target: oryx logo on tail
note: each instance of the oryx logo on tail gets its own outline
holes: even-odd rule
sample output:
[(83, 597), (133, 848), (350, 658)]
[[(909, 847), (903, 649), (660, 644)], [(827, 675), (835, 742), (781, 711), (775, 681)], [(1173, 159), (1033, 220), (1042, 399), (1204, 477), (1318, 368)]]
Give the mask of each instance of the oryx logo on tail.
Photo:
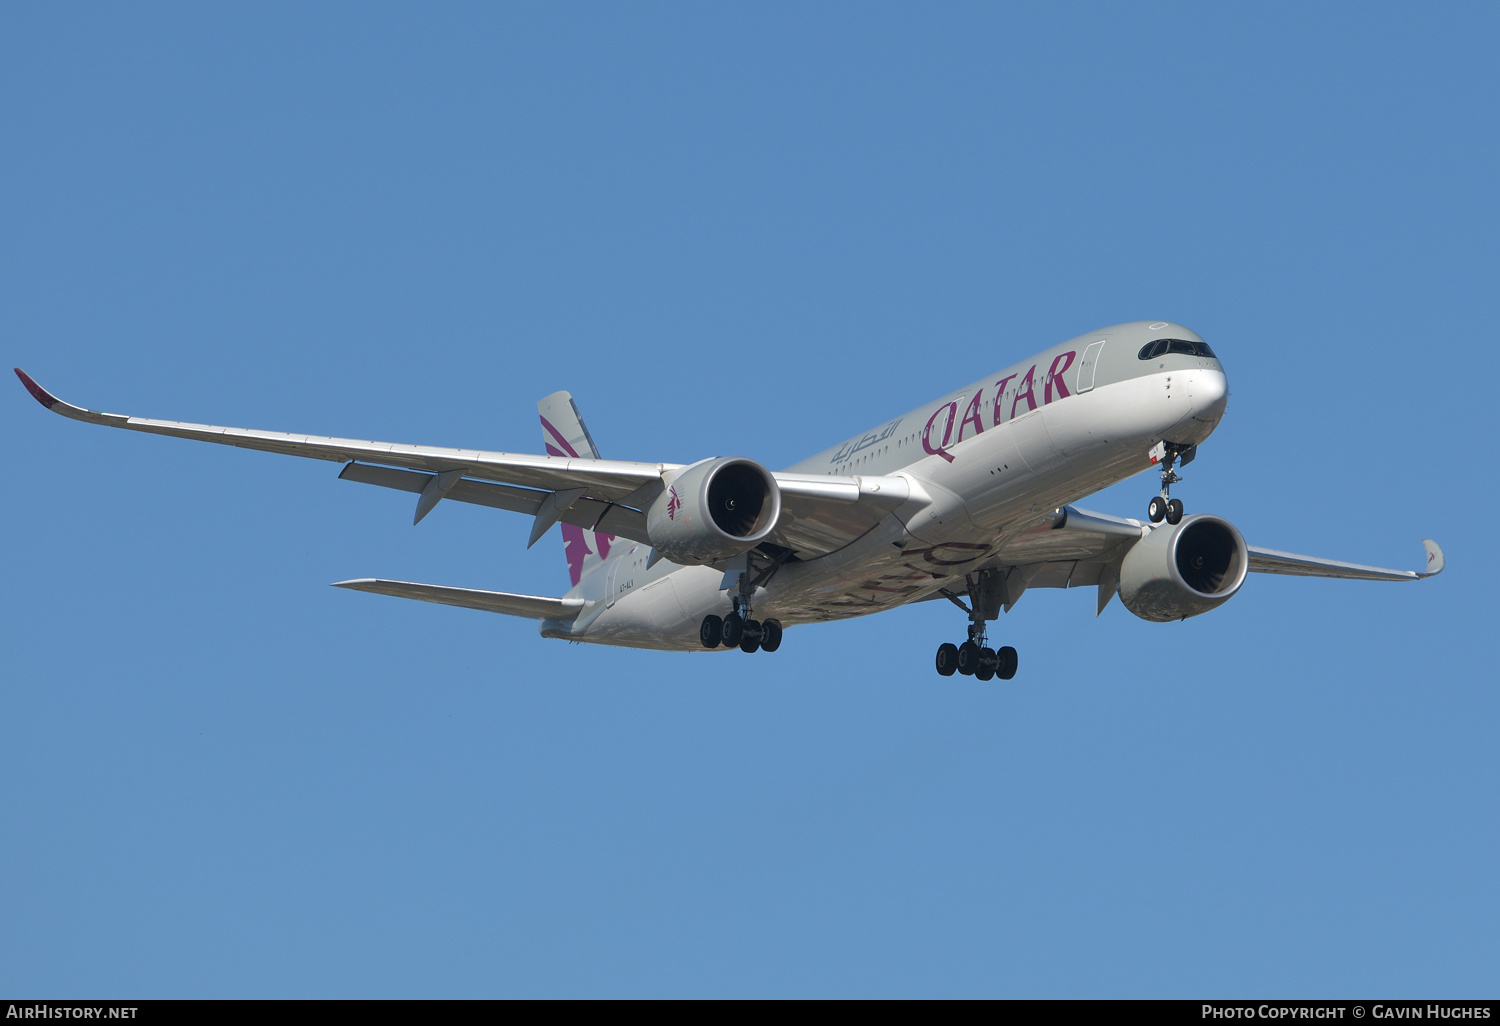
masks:
[[(570, 394), (563, 390), (538, 401), (538, 408), (547, 455), (582, 459), (597, 459), (601, 458)], [(608, 557), (615, 536), (565, 523), (561, 525), (571, 583), (577, 585), (585, 573)]]

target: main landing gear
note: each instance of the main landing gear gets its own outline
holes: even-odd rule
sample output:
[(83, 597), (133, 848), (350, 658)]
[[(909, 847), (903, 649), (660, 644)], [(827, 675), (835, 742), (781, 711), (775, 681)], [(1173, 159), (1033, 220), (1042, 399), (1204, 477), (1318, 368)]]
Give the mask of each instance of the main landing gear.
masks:
[(945, 642), (937, 650), (935, 664), (937, 672), (943, 676), (951, 676), (956, 672), (985, 682), (995, 678), (1010, 680), (1015, 676), (1018, 666), (1018, 655), (1015, 648), (1008, 646), (993, 650), (986, 645), (986, 621), (997, 617), (1004, 598), (1004, 578), (1000, 570), (981, 570), (967, 575), (966, 581), (970, 602), (967, 606), (954, 594), (945, 590), (941, 593), (969, 614), (968, 640), (960, 645)]
[(781, 622), (773, 617), (760, 622), (752, 618), (751, 599), (756, 588), (764, 586), (775, 573), (784, 560), (779, 558), (768, 566), (758, 567), (753, 560), (747, 559), (746, 570), (739, 574), (736, 595), (732, 598), (733, 611), (723, 618), (712, 614), (705, 616), (700, 626), (700, 641), (705, 649), (739, 647), (743, 652), (752, 653), (758, 650), (774, 652), (780, 647), (783, 631)]
[(738, 647), (743, 651), (749, 653), (759, 650), (775, 652), (781, 644), (783, 629), (778, 619), (770, 618), (762, 622), (743, 616), (737, 610), (722, 618), (711, 614), (705, 617), (700, 627), (700, 640), (704, 648), (709, 649), (721, 646), (729, 648)]
[(1196, 454), (1196, 445), (1183, 446), (1175, 443), (1161, 442), (1151, 449), (1149, 454), (1153, 463), (1159, 463), (1162, 484), (1160, 495), (1151, 499), (1148, 509), (1148, 517), (1152, 523), (1160, 523), (1164, 520), (1171, 525), (1179, 524), (1184, 514), (1184, 506), (1180, 499), (1171, 499), (1170, 486), (1183, 480), (1172, 467), (1179, 461), (1183, 467), (1193, 460)]

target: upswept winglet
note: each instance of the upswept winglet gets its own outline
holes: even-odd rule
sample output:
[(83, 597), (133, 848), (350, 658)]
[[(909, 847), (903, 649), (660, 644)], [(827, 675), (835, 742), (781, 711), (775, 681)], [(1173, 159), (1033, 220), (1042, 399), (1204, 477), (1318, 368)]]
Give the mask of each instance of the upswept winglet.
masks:
[(73, 419), (90, 423), (121, 426), (131, 418), (127, 416), (93, 411), (78, 407), (61, 400), (43, 388), (21, 368), (15, 367), (14, 371), (24, 386), (41, 405), (55, 413)]
[(58, 401), (55, 397), (42, 388), (28, 375), (21, 368), (15, 367), (14, 371), (28, 391), (46, 408), (51, 409)]
[(1433, 539), (1424, 539), (1423, 544), (1427, 557), (1427, 568), (1425, 572), (1418, 573), (1418, 577), (1425, 578), (1435, 576), (1443, 571), (1445, 564), (1445, 558), (1441, 549)]

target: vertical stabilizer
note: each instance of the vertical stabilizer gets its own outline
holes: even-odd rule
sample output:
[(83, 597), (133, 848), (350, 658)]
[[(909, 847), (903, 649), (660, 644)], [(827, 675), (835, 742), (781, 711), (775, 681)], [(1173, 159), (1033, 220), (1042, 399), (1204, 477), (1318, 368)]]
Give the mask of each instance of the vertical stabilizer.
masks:
[[(546, 452), (550, 455), (586, 459), (601, 459), (600, 455), (569, 392), (559, 391), (537, 401)], [(564, 523), (561, 527), (571, 582), (576, 586), (584, 574), (593, 570), (608, 557), (615, 536), (586, 530), (577, 526)]]

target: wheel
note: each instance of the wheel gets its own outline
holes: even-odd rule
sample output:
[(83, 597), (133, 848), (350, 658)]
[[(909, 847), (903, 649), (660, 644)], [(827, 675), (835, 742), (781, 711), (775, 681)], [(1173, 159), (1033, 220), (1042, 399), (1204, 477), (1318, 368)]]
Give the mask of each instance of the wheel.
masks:
[(971, 676), (975, 674), (979, 665), (981, 647), (971, 641), (967, 641), (958, 647), (957, 669), (962, 675)]
[(1149, 505), (1148, 512), (1148, 517), (1152, 523), (1160, 523), (1168, 515), (1168, 503), (1162, 498), (1158, 496), (1152, 498)]
[(1168, 502), (1165, 517), (1167, 523), (1174, 525), (1178, 524), (1183, 517), (1184, 509), (1182, 501), (1174, 498)]
[(763, 651), (772, 652), (777, 650), (781, 643), (783, 629), (779, 620), (772, 618), (762, 622), (762, 634), (761, 647)]
[(1003, 680), (1009, 680), (1013, 678), (1018, 668), (1018, 655), (1015, 648), (1008, 646), (1004, 646), (996, 652), (997, 660), (996, 676)]
[(936, 656), (936, 669), (939, 674), (946, 677), (953, 675), (957, 668), (959, 654), (958, 647), (950, 643), (945, 643), (939, 646)]
[(723, 622), (721, 618), (715, 615), (709, 615), (704, 618), (700, 627), (700, 640), (704, 648), (711, 649), (719, 646), (722, 639)]
[(739, 647), (743, 652), (752, 653), (758, 650), (761, 646), (763, 631), (760, 622), (753, 620), (746, 620), (744, 624), (742, 635), (739, 642)]
[(722, 621), (721, 636), (721, 644), (725, 647), (732, 648), (739, 646), (744, 630), (745, 622), (738, 613), (732, 613)]
[(976, 679), (983, 681), (989, 681), (995, 676), (997, 665), (997, 656), (993, 649), (985, 647), (980, 650), (978, 666), (975, 672)]

